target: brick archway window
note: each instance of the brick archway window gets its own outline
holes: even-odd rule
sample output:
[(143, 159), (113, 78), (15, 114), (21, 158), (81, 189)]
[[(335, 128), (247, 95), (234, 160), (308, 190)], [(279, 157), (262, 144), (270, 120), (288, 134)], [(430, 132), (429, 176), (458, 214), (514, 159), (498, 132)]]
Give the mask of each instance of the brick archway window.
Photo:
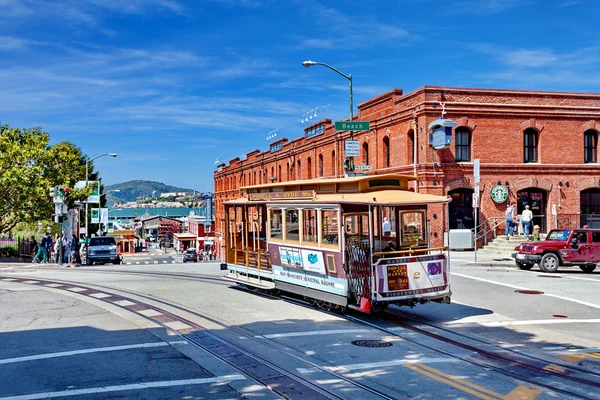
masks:
[(306, 179), (312, 179), (312, 161), (311, 157), (308, 157), (307, 160), (307, 164), (308, 178)]
[(290, 173), (292, 168), (291, 167), (289, 161), (287, 164), (287, 177), (286, 181), (290, 181)]
[(319, 177), (323, 177), (324, 175), (324, 161), (323, 156), (324, 155), (320, 154), (318, 160), (318, 173)]
[(297, 165), (297, 180), (301, 180), (302, 178), (302, 173), (301, 162), (302, 161), (298, 160)]
[(594, 130), (588, 130), (584, 132), (584, 163), (597, 163), (597, 150), (598, 136), (598, 132)]
[(384, 168), (389, 168), (390, 166), (390, 143), (389, 136), (388, 138), (387, 136), (383, 138), (383, 148), (384, 164)]
[(471, 132), (469, 128), (464, 127), (460, 127), (455, 130), (455, 158), (456, 162), (471, 162)]
[(331, 176), (336, 176), (336, 163), (335, 150), (333, 150), (331, 154)]
[(408, 133), (408, 138), (407, 142), (408, 152), (410, 156), (410, 164), (414, 164), (415, 162), (415, 154), (414, 141), (415, 137), (414, 130), (410, 130)]
[(278, 182), (281, 182), (282, 180), (282, 169), (280, 164), (278, 167)]
[(365, 165), (369, 165), (369, 146), (367, 142), (364, 142), (362, 148), (363, 146), (363, 161)]
[(538, 162), (538, 133), (534, 128), (529, 128), (524, 131), (524, 163), (534, 163)]

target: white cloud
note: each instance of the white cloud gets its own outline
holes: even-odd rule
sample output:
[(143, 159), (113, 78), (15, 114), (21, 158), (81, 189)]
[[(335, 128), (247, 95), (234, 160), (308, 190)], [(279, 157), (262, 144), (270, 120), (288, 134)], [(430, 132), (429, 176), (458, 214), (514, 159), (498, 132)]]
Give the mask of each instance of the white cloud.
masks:
[(555, 63), (559, 60), (559, 57), (549, 50), (515, 50), (517, 51), (508, 52), (503, 55), (506, 64), (517, 67), (545, 67)]

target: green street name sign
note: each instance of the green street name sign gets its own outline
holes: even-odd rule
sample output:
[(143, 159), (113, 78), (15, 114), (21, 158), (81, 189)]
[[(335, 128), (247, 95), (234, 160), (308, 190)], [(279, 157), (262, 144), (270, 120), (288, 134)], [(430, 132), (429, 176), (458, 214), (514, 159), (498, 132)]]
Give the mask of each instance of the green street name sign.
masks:
[(336, 131), (370, 131), (370, 122), (364, 121), (344, 122), (346, 121), (335, 121), (335, 127)]

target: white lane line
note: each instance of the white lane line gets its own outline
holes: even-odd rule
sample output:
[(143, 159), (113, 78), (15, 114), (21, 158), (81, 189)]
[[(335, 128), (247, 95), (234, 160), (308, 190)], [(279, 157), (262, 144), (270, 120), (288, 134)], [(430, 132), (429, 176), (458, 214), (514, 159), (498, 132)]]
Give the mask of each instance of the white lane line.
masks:
[(163, 314), (155, 310), (151, 309), (146, 309), (148, 310), (142, 310), (137, 312), (145, 316), (150, 317), (158, 316), (159, 315), (163, 315)]
[(130, 262), (125, 263), (128, 265), (129, 265), (132, 263)]
[(547, 319), (543, 320), (523, 320), (521, 321), (517, 320), (482, 322), (461, 323), (460, 321), (455, 321), (444, 323), (445, 326), (460, 327), (476, 326), (491, 327), (519, 326), (526, 325), (535, 325), (558, 324), (581, 323), (600, 323), (600, 319)]
[(310, 368), (297, 368), (297, 372), (305, 374), (308, 373), (317, 372), (320, 370), (325, 370), (333, 372), (348, 372), (358, 370), (363, 370), (367, 369), (402, 365), (422, 363), (424, 364), (437, 363), (449, 363), (458, 362), (461, 360), (448, 358), (415, 358), (413, 359), (402, 359), (379, 362), (354, 364), (335, 366), (324, 366), (317, 368), (316, 367)]
[(70, 390), (55, 392), (38, 393), (26, 395), (5, 397), (1, 397), (0, 400), (32, 400), (65, 397), (104, 393), (121, 391), (140, 390), (151, 388), (170, 387), (174, 386), (195, 385), (214, 383), (225, 383), (236, 380), (242, 380), (247, 379), (242, 375), (227, 375), (208, 378), (180, 380), (150, 382), (122, 385), (109, 386), (74, 390)]
[(116, 301), (112, 303), (123, 307), (125, 307), (130, 306), (136, 304), (136, 303), (126, 300), (119, 300), (121, 301)]
[(154, 264), (158, 264), (158, 261), (154, 260), (156, 261), (153, 261)]
[(134, 263), (137, 265), (140, 264), (139, 260), (138, 262)]
[(104, 298), (111, 297), (111, 295), (106, 293), (98, 292), (99, 293), (94, 293), (89, 296), (97, 298), (101, 299)]
[(148, 260), (147, 262), (146, 260), (145, 264), (149, 264)]
[[(493, 284), (501, 286), (509, 287), (514, 289), (523, 290), (535, 290), (533, 289), (527, 288), (495, 281), (490, 280), (481, 278), (474, 277), (462, 274), (456, 273), (450, 273), (453, 275), (469, 279), (476, 280)], [(547, 293), (543, 293), (542, 295), (559, 299), (576, 303), (594, 308), (600, 309), (600, 305), (584, 301), (579, 300), (557, 295)]]
[(600, 348), (593, 348), (573, 349), (569, 349), (565, 350), (563, 347), (563, 350), (559, 350), (549, 351), (550, 353), (563, 354), (571, 354), (576, 353), (574, 354), (581, 353), (589, 353), (600, 352)]
[(88, 289), (83, 288), (79, 287), (74, 287), (67, 289), (74, 292), (80, 292), (88, 290)]
[(339, 334), (362, 333), (367, 333), (371, 331), (364, 329), (348, 329), (346, 330), (324, 330), (316, 331), (296, 332), (284, 333), (261, 335), (256, 335), (255, 338), (266, 338), (270, 339), (274, 338), (293, 337), (307, 336), (328, 335)]
[(31, 280), (27, 280), (29, 281), (23, 281), (20, 283), (28, 284), (32, 284), (39, 283), (39, 281)]
[(163, 263), (167, 263), (167, 261), (163, 260)]
[(174, 330), (182, 330), (191, 328), (191, 326), (179, 321), (174, 321), (170, 322), (167, 322), (162, 324)]
[(41, 354), (7, 359), (0, 359), (0, 364), (6, 364), (29, 361), (70, 356), (75, 355), (104, 352), (119, 351), (124, 350), (144, 348), (162, 347), (175, 344), (187, 344), (187, 341), (175, 341), (171, 342), (156, 342), (144, 343), (129, 345), (94, 348), (62, 352)]
[(56, 288), (66, 286), (62, 284), (50, 283), (52, 284), (46, 284), (43, 286), (47, 287)]
[(17, 279), (9, 278), (3, 278), (2, 281), (12, 282), (13, 281), (17, 281)]

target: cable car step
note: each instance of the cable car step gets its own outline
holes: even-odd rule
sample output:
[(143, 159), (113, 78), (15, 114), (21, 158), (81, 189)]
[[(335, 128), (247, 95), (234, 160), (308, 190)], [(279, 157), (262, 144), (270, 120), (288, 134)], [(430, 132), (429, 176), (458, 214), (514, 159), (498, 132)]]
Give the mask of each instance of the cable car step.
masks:
[(233, 282), (246, 285), (250, 285), (261, 289), (265, 289), (269, 290), (271, 289), (275, 289), (275, 286), (274, 282), (255, 279), (234, 278), (227, 276), (223, 276), (222, 279)]

